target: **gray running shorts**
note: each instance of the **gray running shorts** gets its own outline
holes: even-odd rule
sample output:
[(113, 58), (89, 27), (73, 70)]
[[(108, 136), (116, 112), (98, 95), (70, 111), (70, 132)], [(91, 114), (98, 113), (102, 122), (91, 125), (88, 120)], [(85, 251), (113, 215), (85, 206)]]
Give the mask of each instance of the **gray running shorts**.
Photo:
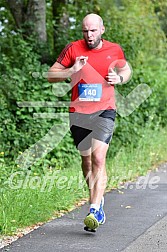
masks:
[(74, 142), (77, 148), (81, 151), (87, 150), (91, 147), (92, 143), (92, 138), (99, 140), (106, 143), (107, 144), (111, 141), (113, 133), (115, 117), (116, 117), (116, 110), (109, 110), (100, 111), (90, 114), (85, 114), (74, 112), (75, 113), (70, 113), (70, 128)]

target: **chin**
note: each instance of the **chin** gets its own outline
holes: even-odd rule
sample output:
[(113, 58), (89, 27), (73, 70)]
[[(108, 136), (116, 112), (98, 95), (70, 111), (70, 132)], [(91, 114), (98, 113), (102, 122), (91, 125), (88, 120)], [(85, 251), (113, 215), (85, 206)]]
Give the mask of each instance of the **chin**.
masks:
[(94, 49), (96, 47), (93, 45), (88, 45), (89, 49)]
[(89, 49), (93, 49), (97, 47), (96, 46), (95, 44), (87, 44), (89, 48)]

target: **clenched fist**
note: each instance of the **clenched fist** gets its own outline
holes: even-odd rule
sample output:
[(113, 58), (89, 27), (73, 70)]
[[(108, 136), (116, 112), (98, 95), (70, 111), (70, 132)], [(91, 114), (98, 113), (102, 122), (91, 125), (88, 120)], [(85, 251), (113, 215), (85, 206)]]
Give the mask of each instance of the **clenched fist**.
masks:
[(115, 72), (111, 67), (109, 70), (108, 76), (107, 74), (106, 79), (109, 85), (119, 84), (122, 83), (122, 77)]

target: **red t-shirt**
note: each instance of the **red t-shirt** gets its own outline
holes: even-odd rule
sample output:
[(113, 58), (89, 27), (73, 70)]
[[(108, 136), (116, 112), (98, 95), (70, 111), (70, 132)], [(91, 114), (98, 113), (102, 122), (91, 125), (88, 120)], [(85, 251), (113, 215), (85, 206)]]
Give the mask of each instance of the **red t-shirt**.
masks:
[[(109, 85), (105, 79), (107, 74), (108, 74), (109, 68), (120, 68), (124, 66), (126, 61), (122, 48), (118, 44), (107, 41), (103, 39), (103, 44), (101, 49), (89, 49), (84, 39), (70, 43), (66, 46), (58, 57), (57, 62), (61, 64), (67, 68), (71, 67), (75, 62), (76, 57), (83, 56), (88, 56), (88, 60), (85, 66), (79, 71), (77, 73), (72, 75), (72, 83), (71, 81), (72, 88), (72, 92), (70, 108), (70, 112), (75, 112), (84, 113), (88, 114), (96, 112), (100, 110), (112, 109), (116, 109), (115, 102), (114, 89), (114, 85)], [(83, 84), (90, 84), (85, 86), (87, 88), (86, 92)], [(81, 92), (79, 87), (83, 85)], [(82, 98), (79, 97), (82, 92)]]

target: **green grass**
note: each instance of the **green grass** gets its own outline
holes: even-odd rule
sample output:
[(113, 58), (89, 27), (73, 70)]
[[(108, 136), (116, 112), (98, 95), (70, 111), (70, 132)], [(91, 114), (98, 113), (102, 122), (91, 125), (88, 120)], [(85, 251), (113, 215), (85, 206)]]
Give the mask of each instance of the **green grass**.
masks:
[[(11, 234), (15, 232), (17, 228), (31, 225), (40, 222), (44, 222), (49, 219), (54, 215), (57, 215), (59, 211), (66, 211), (74, 206), (75, 203), (80, 200), (84, 197), (88, 196), (84, 180), (81, 175), (82, 175), (79, 165), (76, 167), (70, 167), (69, 169), (63, 170), (55, 174), (54, 178), (54, 172), (50, 171), (44, 176), (38, 177), (41, 178), (39, 185), (34, 179), (36, 175), (27, 176), (23, 176), (17, 183), (10, 185), (2, 190), (1, 204), (0, 211), (2, 214), (0, 222), (1, 228), (1, 233), (6, 234)], [(15, 187), (13, 190), (10, 186)], [(53, 185), (52, 180), (54, 183)]]
[[(29, 171), (24, 176), (15, 173), (14, 179), (9, 183), (5, 183), (1, 189), (0, 210), (0, 230), (2, 235), (11, 235), (18, 231), (16, 229), (47, 221), (58, 214), (62, 210), (66, 211), (73, 208), (77, 202), (78, 202), (83, 198), (88, 197), (88, 192), (82, 175), (79, 161), (75, 162), (75, 159), (72, 166), (63, 170), (49, 170), (43, 177)], [(167, 152), (166, 148), (167, 144), (167, 129), (158, 129), (153, 131), (145, 128), (143, 137), (140, 140), (137, 148), (133, 148), (133, 145), (121, 149), (114, 158), (108, 156), (107, 161), (108, 183), (108, 190), (114, 188), (119, 187), (120, 183), (125, 181), (134, 180), (137, 176), (146, 174), (150, 168), (153, 168), (161, 162), (165, 162), (167, 159)], [(112, 149), (112, 143), (110, 147)]]
[(118, 187), (120, 183), (127, 181), (131, 181), (139, 176), (146, 175), (149, 169), (153, 169), (159, 164), (163, 162), (167, 161), (167, 128), (162, 129), (162, 128), (157, 129), (153, 131), (153, 130), (147, 128), (143, 130), (144, 133), (141, 139), (139, 140), (137, 148), (133, 148), (133, 144), (125, 148), (120, 149), (116, 156), (113, 160), (109, 157), (107, 161), (107, 167), (109, 180), (108, 181), (108, 189), (111, 189), (115, 187)]

